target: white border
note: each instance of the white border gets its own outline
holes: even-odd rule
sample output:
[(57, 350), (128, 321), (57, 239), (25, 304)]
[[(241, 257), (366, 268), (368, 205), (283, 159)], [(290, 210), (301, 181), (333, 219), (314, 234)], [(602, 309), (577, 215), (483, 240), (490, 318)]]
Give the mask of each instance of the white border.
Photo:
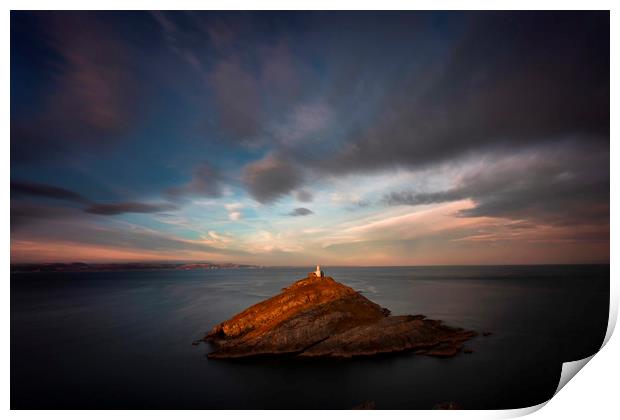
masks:
[[(10, 408), (10, 286), (8, 268), (10, 264), (10, 152), (10, 95), (9, 56), (10, 46), (10, 10), (43, 9), (85, 10), (90, 9), (136, 10), (145, 9), (182, 10), (235, 10), (254, 10), (363, 9), (428, 10), (505, 10), (588, 9), (611, 10), (611, 45), (618, 47), (618, 17), (612, 1), (544, 1), (540, 0), (502, 1), (477, 0), (473, 1), (406, 1), (384, 0), (380, 2), (364, 0), (351, 1), (317, 0), (312, 1), (232, 0), (224, 2), (189, 0), (166, 1), (162, 0), (115, 0), (82, 2), (74, 0), (59, 0), (52, 2), (40, 0), (9, 1), (2, 2), (8, 6), (1, 17), (3, 56), (1, 70), (7, 93), (0, 105), (3, 117), (4, 146), (2, 180), (0, 184), (6, 204), (1, 208), (5, 222), (2, 227), (5, 244), (3, 287), (3, 344), (0, 348), (2, 355), (2, 393), (5, 410)], [(276, 419), (286, 419), (293, 417), (300, 420), (313, 419), (317, 416), (345, 418), (349, 417), (364, 418), (414, 416), (419, 417), (500, 418), (520, 416), (544, 408), (533, 415), (537, 418), (582, 418), (587, 415), (596, 418), (611, 418), (618, 412), (615, 392), (620, 363), (615, 356), (620, 348), (617, 338), (608, 342), (617, 320), (618, 304), (618, 267), (611, 264), (611, 303), (610, 318), (604, 350), (591, 360), (578, 380), (572, 381), (548, 403), (525, 409), (497, 411), (375, 411), (277, 411), (273, 412), (253, 411), (176, 411), (175, 416), (200, 419), (210, 416), (236, 419), (263, 416)], [(81, 419), (86, 416), (96, 419), (107, 419), (111, 413), (100, 411), (51, 411), (47, 412), (11, 411), (12, 417), (33, 418), (40, 416), (53, 419)], [(612, 85), (611, 92), (611, 139), (616, 139), (618, 115), (617, 103), (618, 95), (617, 76), (620, 72), (617, 60), (617, 52), (612, 49), (611, 64)], [(618, 194), (612, 191), (611, 200), (612, 217), (611, 222), (611, 261), (618, 261), (618, 231), (613, 214), (618, 207)], [(170, 413), (163, 411), (121, 411), (113, 414), (122, 418), (148, 417), (152, 420), (168, 418)], [(619, 177), (614, 165), (620, 165), (617, 145), (611, 141), (611, 185), (618, 185)]]

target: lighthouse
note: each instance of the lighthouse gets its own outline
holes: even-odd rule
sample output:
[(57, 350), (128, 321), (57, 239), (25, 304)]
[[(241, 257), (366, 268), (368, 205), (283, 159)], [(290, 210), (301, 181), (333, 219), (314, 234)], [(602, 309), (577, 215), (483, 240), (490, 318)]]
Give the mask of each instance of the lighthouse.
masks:
[(316, 277), (321, 278), (325, 275), (324, 274), (319, 265), (316, 266), (316, 271), (314, 273)]

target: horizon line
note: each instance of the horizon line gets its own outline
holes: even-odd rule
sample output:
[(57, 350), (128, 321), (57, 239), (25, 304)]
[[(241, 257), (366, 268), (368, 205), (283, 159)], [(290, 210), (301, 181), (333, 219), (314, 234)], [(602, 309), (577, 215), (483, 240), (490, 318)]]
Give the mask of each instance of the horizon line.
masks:
[[(180, 265), (190, 264), (233, 265), (274, 268), (288, 268), (313, 267), (317, 264), (267, 264), (236, 262), (187, 261), (133, 261), (99, 262), (73, 261), (68, 262), (58, 261), (50, 261), (46, 262), (11, 262), (10, 266), (27, 265), (50, 265), (59, 264), (70, 265), (75, 264), (98, 265), (115, 265), (134, 264), (155, 265), (159, 264)], [(610, 260), (605, 261), (577, 262), (519, 263), (448, 263), (426, 264), (385, 264), (375, 265), (353, 264), (318, 264), (322, 267), (405, 267), (427, 267), (442, 266), (446, 267), (453, 266), (541, 266), (574, 265), (610, 265)]]

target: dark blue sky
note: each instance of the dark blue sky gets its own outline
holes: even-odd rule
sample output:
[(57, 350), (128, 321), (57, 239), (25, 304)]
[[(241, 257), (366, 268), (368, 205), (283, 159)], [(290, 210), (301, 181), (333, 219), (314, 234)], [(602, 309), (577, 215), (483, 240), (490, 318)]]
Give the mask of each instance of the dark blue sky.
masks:
[(313, 263), (376, 264), (554, 262), (606, 261), (609, 251), (609, 14), (605, 12), (329, 12), (98, 12), (11, 12), (11, 100), (12, 260), (229, 260), (281, 264)]

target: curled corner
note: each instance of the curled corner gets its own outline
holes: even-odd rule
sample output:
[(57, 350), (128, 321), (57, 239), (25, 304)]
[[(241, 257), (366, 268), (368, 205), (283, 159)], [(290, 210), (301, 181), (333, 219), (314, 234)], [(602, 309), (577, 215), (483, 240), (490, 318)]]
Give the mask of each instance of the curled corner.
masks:
[(606, 334), (602, 344), (601, 349), (607, 344), (612, 335), (616, 325), (618, 313), (618, 308), (619, 304), (618, 300), (618, 290), (615, 284), (612, 280), (610, 286), (610, 304), (608, 322)]
[(562, 367), (561, 376), (558, 385), (554, 393), (554, 397), (584, 366), (595, 356), (593, 355), (579, 360), (568, 362), (563, 363)]
[(499, 416), (496, 416), (496, 418), (513, 418), (526, 416), (533, 413), (537, 411), (546, 405), (549, 401), (545, 401), (545, 402), (535, 405), (528, 407), (513, 409), (503, 410)]
[[(559, 383), (554, 393), (554, 397), (590, 360), (595, 356), (593, 355), (579, 360), (563, 363)], [(516, 409), (512, 409), (503, 411), (499, 418), (512, 418), (525, 416), (533, 413), (544, 407), (551, 399), (533, 406)]]
[[(618, 309), (618, 295), (615, 283), (611, 280), (610, 295), (610, 305), (607, 329), (606, 334), (600, 349), (592, 355), (582, 359), (563, 363), (559, 382), (553, 396), (555, 396), (608, 342), (614, 332), (617, 321)], [(498, 418), (512, 418), (525, 416), (539, 410), (545, 406), (551, 399), (533, 406), (516, 409), (504, 410)]]
[(616, 325), (618, 312), (618, 296), (615, 292), (613, 282), (611, 282), (610, 299), (610, 305), (607, 329), (606, 334), (600, 349), (592, 355), (582, 359), (563, 363), (562, 367), (561, 376), (557, 387), (554, 396), (591, 360), (608, 342), (613, 333)]
[(610, 296), (610, 305), (607, 329), (606, 334), (600, 349), (595, 353), (588, 357), (578, 360), (563, 363), (562, 367), (561, 376), (557, 387), (554, 396), (591, 360), (608, 342), (612, 335), (616, 325), (618, 312), (618, 296), (615, 292), (614, 283), (611, 281)]

